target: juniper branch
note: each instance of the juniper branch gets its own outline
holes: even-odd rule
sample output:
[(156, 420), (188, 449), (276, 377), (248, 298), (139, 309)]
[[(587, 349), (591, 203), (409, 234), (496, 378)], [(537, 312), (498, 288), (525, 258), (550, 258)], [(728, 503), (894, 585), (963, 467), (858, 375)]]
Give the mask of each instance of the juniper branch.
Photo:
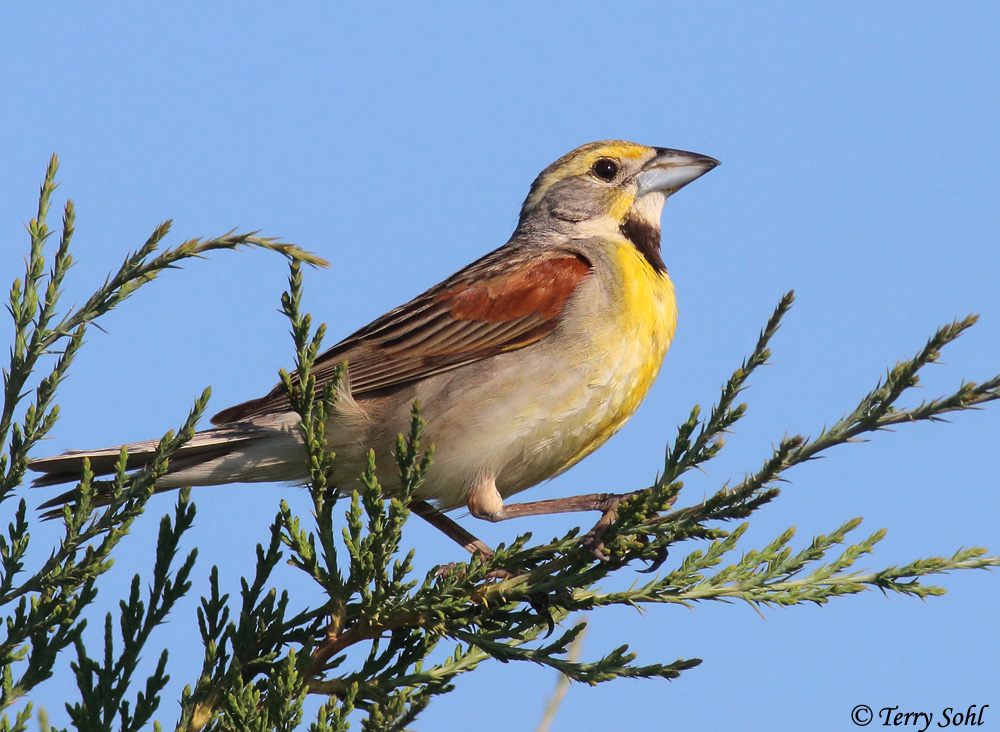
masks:
[[(47, 273), (45, 247), (51, 235), (47, 222), (59, 161), (52, 155), (41, 187), (37, 213), (27, 226), (30, 244), (23, 277), (13, 281), (7, 308), (15, 327), (10, 364), (4, 371), (4, 401), (0, 417), (0, 439), (5, 448), (0, 457), (0, 502), (6, 501), (23, 481), (31, 448), (51, 430), (60, 413), (52, 401), (85, 337), (86, 327), (165, 270), (213, 250), (252, 247), (268, 249), (314, 265), (325, 265), (322, 260), (289, 244), (251, 234), (230, 233), (210, 240), (191, 239), (156, 256), (157, 247), (169, 230), (169, 222), (158, 226), (151, 237), (80, 307), (60, 314), (60, 298), (67, 274), (73, 263), (70, 247), (75, 229), (75, 211), (72, 201), (65, 202), (60, 238)], [(53, 513), (63, 518), (64, 536), (40, 567), (25, 571), (30, 525), (24, 500), (20, 500), (6, 535), (0, 537), (0, 606), (12, 606), (0, 644), (0, 707), (6, 707), (49, 676), (61, 650), (80, 641), (86, 622), (82, 613), (97, 595), (96, 579), (110, 567), (113, 553), (143, 508), (174, 452), (189, 440), (207, 404), (207, 389), (177, 434), (168, 433), (160, 443), (151, 465), (133, 475), (126, 475), (124, 451), (120, 458), (115, 477), (97, 493), (93, 474), (85, 463), (76, 505)], [(131, 667), (152, 631), (187, 587), (193, 557), (183, 564), (173, 579), (167, 577), (168, 556), (154, 568), (154, 586), (146, 608), (133, 593), (121, 621), (128, 623), (124, 655), (116, 661), (117, 687), (123, 694), (131, 679)], [(121, 706), (123, 724), (147, 718), (155, 707), (157, 690), (166, 677), (161, 662), (129, 713), (120, 693), (116, 698), (101, 697), (107, 708)], [(57, 355), (52, 368), (39, 379), (29, 404), (28, 382), (47, 354)], [(161, 547), (165, 553), (169, 538), (161, 534)]]
[[(281, 301), (291, 326), (296, 355), (295, 372), (279, 375), (292, 407), (299, 415), (313, 507), (312, 521), (303, 521), (283, 502), (273, 522), (269, 541), (257, 547), (257, 570), (232, 601), (220, 591), (216, 567), (197, 616), (205, 652), (201, 675), (183, 694), (176, 729), (290, 729), (301, 724), (306, 693), (328, 696), (311, 730), (346, 730), (350, 715), (364, 712), (363, 729), (402, 730), (437, 696), (449, 692), (456, 678), (487, 660), (538, 664), (591, 685), (622, 677), (674, 677), (701, 662), (697, 659), (643, 664), (623, 645), (584, 662), (567, 656), (580, 625), (555, 632), (573, 613), (602, 607), (744, 601), (756, 607), (820, 604), (871, 589), (928, 598), (944, 591), (925, 578), (958, 569), (991, 568), (1000, 562), (977, 547), (874, 571), (857, 567), (886, 535), (883, 529), (850, 543), (861, 521), (854, 519), (796, 549), (791, 528), (757, 550), (743, 547), (746, 524), (732, 525), (775, 498), (788, 469), (877, 430), (975, 407), (1000, 397), (1000, 375), (909, 408), (898, 406), (927, 364), (975, 321), (971, 317), (942, 328), (913, 359), (897, 364), (854, 409), (815, 438), (783, 437), (758, 469), (691, 506), (669, 511), (682, 492), (684, 474), (716, 457), (747, 407), (736, 402), (756, 369), (768, 362), (770, 342), (793, 301), (791, 293), (782, 298), (746, 360), (723, 386), (717, 404), (705, 415), (695, 406), (665, 453), (663, 468), (652, 484), (622, 505), (605, 538), (611, 561), (601, 562), (580, 545), (579, 530), (536, 545), (527, 533), (493, 554), (416, 577), (402, 534), (410, 500), (431, 467), (432, 450), (424, 445), (418, 405), (394, 452), (402, 489), (385, 496), (371, 457), (346, 510), (346, 525), (338, 537), (333, 509), (345, 486), (335, 486), (326, 429), (338, 396), (343, 368), (319, 390), (313, 372), (325, 331), (302, 312), (302, 263), (322, 263), (294, 247), (250, 234), (189, 241), (155, 255), (170, 226), (164, 223), (79, 310), (60, 315), (56, 304), (72, 259), (68, 250), (75, 226), (72, 204), (66, 206), (60, 243), (47, 276), (44, 267), (45, 219), (54, 185), (54, 158), (43, 184), (24, 277), (11, 290), (9, 309), (16, 331), (0, 423), (0, 437), (12, 447), (0, 460), (0, 501), (22, 482), (27, 452), (59, 416), (52, 397), (81, 344), (87, 326), (164, 271), (213, 250), (250, 246), (279, 251), (290, 259), (289, 289)], [(72, 643), (78, 647), (78, 682), (85, 697), (78, 714), (105, 728), (117, 714), (123, 729), (135, 729), (152, 719), (166, 675), (165, 654), (139, 693), (128, 692), (140, 652), (188, 584), (194, 556), (171, 571), (178, 538), (194, 516), (183, 493), (174, 521), (163, 524), (150, 590), (144, 596), (137, 577), (117, 619), (123, 652), (116, 657), (112, 617), (107, 619), (103, 660), (89, 659), (82, 644), (83, 610), (97, 591), (96, 581), (147, 500), (172, 453), (189, 438), (208, 400), (206, 392), (177, 436), (167, 434), (151, 467), (129, 476), (122, 454), (108, 495), (99, 494), (86, 467), (76, 507), (63, 510), (65, 536), (41, 571), (24, 579), (29, 520), (22, 501), (0, 543), (0, 605), (17, 602), (0, 645), (0, 703), (12, 702), (49, 674), (59, 652)], [(320, 606), (295, 608), (289, 594), (273, 587), (273, 571), (287, 551), (289, 561), (326, 593)], [(650, 562), (662, 574), (625, 591), (603, 592), (596, 585), (635, 560)], [(20, 424), (14, 418), (38, 359), (58, 346), (55, 368), (40, 382)]]

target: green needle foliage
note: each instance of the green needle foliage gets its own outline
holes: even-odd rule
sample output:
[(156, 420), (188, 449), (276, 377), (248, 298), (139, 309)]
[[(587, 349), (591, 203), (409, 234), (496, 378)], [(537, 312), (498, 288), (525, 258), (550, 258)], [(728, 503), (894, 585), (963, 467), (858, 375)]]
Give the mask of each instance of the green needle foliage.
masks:
[[(0, 730), (25, 730), (34, 712), (27, 696), (61, 664), (69, 663), (78, 687), (65, 706), (77, 730), (161, 729), (157, 718), (176, 714), (176, 702), (162, 704), (171, 659), (156, 631), (199, 576), (208, 576), (209, 590), (196, 611), (204, 665), (181, 694), (176, 730), (347, 730), (353, 721), (366, 730), (403, 730), (435, 696), (451, 691), (455, 679), (485, 661), (528, 662), (554, 669), (568, 679), (593, 685), (622, 677), (673, 678), (700, 663), (697, 658), (639, 665), (624, 644), (591, 661), (579, 661), (572, 649), (585, 624), (561, 625), (571, 614), (613, 605), (743, 600), (758, 607), (821, 603), (872, 588), (924, 598), (945, 591), (923, 581), (927, 575), (1000, 565), (978, 547), (876, 571), (854, 569), (885, 535), (884, 529), (858, 539), (855, 518), (796, 552), (791, 528), (758, 550), (741, 546), (748, 516), (777, 497), (784, 472), (836, 446), (903, 423), (937, 419), (1000, 398), (1000, 376), (907, 409), (897, 402), (918, 383), (918, 373), (976, 321), (971, 317), (941, 328), (911, 360), (895, 365), (853, 409), (814, 439), (792, 437), (781, 440), (757, 471), (690, 506), (673, 511), (687, 473), (717, 456), (746, 407), (737, 401), (751, 374), (769, 359), (768, 344), (794, 297), (783, 297), (752, 353), (724, 386), (717, 404), (704, 417), (696, 406), (667, 449), (662, 473), (649, 487), (634, 491), (599, 522), (602, 562), (576, 529), (549, 543), (530, 544), (528, 534), (495, 551), (418, 576), (401, 536), (410, 503), (434, 458), (432, 447), (423, 444), (419, 404), (395, 451), (402, 489), (383, 495), (372, 454), (359, 492), (343, 498), (329, 480), (335, 456), (327, 448), (324, 429), (340, 384), (318, 388), (311, 372), (324, 332), (301, 311), (302, 264), (325, 264), (297, 247), (248, 234), (190, 241), (156, 253), (170, 226), (164, 223), (82, 307), (62, 313), (58, 306), (63, 279), (72, 264), (73, 206), (67, 202), (58, 247), (46, 271), (47, 216), (57, 167), (53, 157), (43, 183), (37, 216), (29, 223), (30, 249), (24, 276), (13, 283), (8, 307), (15, 331), (0, 417), (0, 502), (9, 506), (24, 483), (29, 453), (59, 418), (53, 397), (92, 323), (168, 268), (216, 249), (259, 247), (282, 253), (290, 263), (289, 291), (282, 298), (296, 348), (296, 370), (279, 376), (301, 421), (313, 505), (311, 517), (299, 517), (282, 501), (266, 541), (258, 545), (255, 576), (243, 579), (238, 598), (221, 593), (217, 567), (197, 575), (196, 550), (178, 560), (180, 541), (196, 517), (189, 491), (181, 491), (174, 512), (161, 520), (154, 565), (146, 575), (136, 575), (117, 609), (104, 619), (103, 647), (96, 654), (83, 643), (87, 610), (99, 592), (115, 592), (101, 583), (121, 540), (144, 510), (173, 453), (190, 438), (207, 405), (208, 389), (197, 399), (185, 424), (165, 435), (151, 466), (129, 474), (124, 449), (109, 493), (99, 492), (88, 469), (79, 486), (78, 502), (62, 510), (63, 535), (47, 559), (32, 567), (26, 561), (33, 518), (20, 498), (0, 539), (0, 604), (7, 618), (0, 642)], [(287, 562), (321, 590), (325, 600), (315, 608), (299, 604), (271, 577), (279, 562)], [(595, 589), (606, 577), (643, 563), (660, 572), (645, 583), (609, 593)], [(318, 714), (305, 720), (305, 702), (309, 694), (323, 697)], [(150, 674), (138, 674), (139, 657), (157, 659)], [(40, 359), (55, 356), (47, 372)]]

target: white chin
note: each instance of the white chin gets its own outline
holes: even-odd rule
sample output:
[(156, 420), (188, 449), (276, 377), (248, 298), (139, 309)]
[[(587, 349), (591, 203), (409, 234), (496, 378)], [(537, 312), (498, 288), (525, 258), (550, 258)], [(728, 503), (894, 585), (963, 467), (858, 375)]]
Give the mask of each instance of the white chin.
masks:
[(652, 191), (636, 199), (631, 209), (631, 213), (646, 221), (648, 223), (658, 227), (662, 211), (667, 195), (661, 191)]

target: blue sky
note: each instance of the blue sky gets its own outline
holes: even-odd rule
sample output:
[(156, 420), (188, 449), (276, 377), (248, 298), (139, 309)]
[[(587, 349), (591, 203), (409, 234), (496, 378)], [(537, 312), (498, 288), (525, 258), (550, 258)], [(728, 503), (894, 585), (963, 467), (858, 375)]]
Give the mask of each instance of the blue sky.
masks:
[[(561, 478), (524, 495), (530, 499), (646, 486), (660, 465), (663, 447), (695, 402), (707, 407), (745, 354), (782, 293), (794, 288), (799, 300), (773, 343), (773, 365), (759, 372), (746, 396), (751, 408), (720, 459), (686, 487), (688, 502), (757, 467), (784, 433), (814, 434), (854, 406), (889, 366), (917, 351), (937, 326), (975, 311), (983, 318), (924, 378), (926, 398), (1000, 371), (1000, 196), (995, 180), (1000, 164), (1000, 6), (986, 3), (655, 3), (626, 5), (574, 2), (479, 8), (455, 3), (429, 8), (205, 3), (6, 6), (0, 12), (0, 267), (6, 283), (19, 271), (44, 165), (53, 151), (62, 159), (60, 194), (77, 203), (76, 259), (65, 302), (80, 302), (163, 218), (175, 219), (173, 243), (238, 227), (284, 238), (323, 255), (333, 267), (307, 274), (307, 307), (330, 328), (328, 345), (506, 240), (531, 180), (546, 164), (583, 142), (613, 137), (716, 156), (723, 165), (670, 200), (663, 221), (663, 252), (679, 298), (680, 328), (659, 380), (635, 418), (608, 445)], [(577, 729), (589, 722), (697, 729), (848, 729), (855, 704), (922, 712), (987, 704), (1000, 715), (999, 576), (978, 571), (941, 578), (949, 595), (926, 602), (871, 593), (826, 606), (757, 612), (743, 604), (608, 612), (593, 616), (584, 654), (591, 657), (627, 641), (644, 662), (698, 656), (706, 663), (673, 682), (624, 682), (571, 689), (553, 729)], [(293, 357), (286, 323), (277, 310), (287, 271), (273, 255), (221, 253), (163, 277), (94, 330), (59, 398), (64, 413), (43, 453), (154, 437), (179, 424), (202, 387), (212, 385), (214, 410), (266, 392)], [(885, 526), (889, 536), (861, 566), (876, 568), (977, 544), (1000, 553), (997, 450), (1000, 404), (938, 424), (901, 428), (792, 471), (780, 499), (757, 515), (743, 547), (759, 547), (793, 524), (798, 547), (856, 515), (866, 517), (857, 539)], [(216, 563), (230, 592), (249, 569), (281, 497), (308, 511), (301, 491), (258, 485), (198, 491), (196, 592), (203, 592), (210, 567)], [(543, 669), (493, 663), (470, 675), (420, 717), (414, 729), (532, 729), (556, 678)], [(140, 521), (106, 584), (109, 605), (151, 561), (157, 518), (174, 504), (162, 497)], [(195, 634), (195, 593), (153, 640), (171, 646), (172, 695), (196, 679), (201, 650), (179, 641)], [(493, 544), (530, 529), (543, 539), (578, 524), (578, 517), (547, 518), (490, 526), (466, 517), (462, 523)], [(415, 520), (407, 531), (423, 567), (460, 558), (449, 543)], [(33, 695), (58, 724), (72, 688), (63, 676)], [(169, 695), (158, 718), (172, 727), (175, 711)]]

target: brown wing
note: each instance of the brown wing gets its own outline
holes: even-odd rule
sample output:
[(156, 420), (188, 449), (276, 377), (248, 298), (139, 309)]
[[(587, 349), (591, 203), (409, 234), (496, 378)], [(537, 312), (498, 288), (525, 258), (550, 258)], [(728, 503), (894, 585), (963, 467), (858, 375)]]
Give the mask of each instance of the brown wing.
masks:
[[(581, 280), (591, 272), (591, 265), (583, 256), (569, 251), (532, 253), (503, 249), (494, 251), (427, 292), (371, 323), (321, 355), (312, 369), (320, 389), (342, 363), (347, 361), (351, 392), (356, 397), (372, 391), (401, 385), (537, 342), (554, 330), (565, 305)], [(226, 409), (211, 419), (216, 425), (289, 410), (289, 401), (279, 385), (267, 396)]]

